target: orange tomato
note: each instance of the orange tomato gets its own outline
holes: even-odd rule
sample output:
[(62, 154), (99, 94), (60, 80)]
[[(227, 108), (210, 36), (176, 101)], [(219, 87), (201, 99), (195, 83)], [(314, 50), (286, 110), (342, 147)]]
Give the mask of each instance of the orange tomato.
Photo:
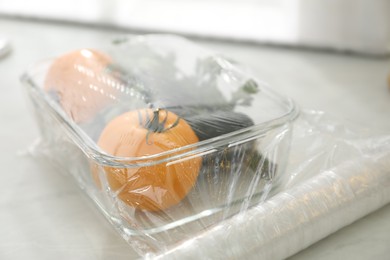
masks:
[[(198, 142), (198, 138), (194, 132), (184, 119), (180, 118), (174, 113), (159, 109), (155, 110), (149, 109), (132, 111), (119, 116), (111, 121), (102, 132), (98, 142), (99, 147), (107, 153), (115, 156), (124, 157), (140, 157), (158, 154)], [(147, 166), (127, 168), (104, 167), (108, 183), (110, 187), (113, 191), (118, 192), (118, 197), (130, 206), (138, 209), (155, 211), (168, 208), (180, 202), (188, 193), (195, 184), (201, 165), (201, 158), (193, 158), (185, 160), (179, 160), (176, 162), (171, 162), (155, 163), (151, 160), (151, 165)]]
[(54, 91), (57, 96), (62, 107), (67, 114), (77, 123), (88, 121), (102, 108), (115, 98), (117, 90), (120, 84), (117, 80), (105, 72), (106, 67), (112, 62), (109, 56), (98, 51), (87, 49), (80, 49), (66, 54), (54, 60), (47, 73), (44, 85), (45, 90), (48, 92)]

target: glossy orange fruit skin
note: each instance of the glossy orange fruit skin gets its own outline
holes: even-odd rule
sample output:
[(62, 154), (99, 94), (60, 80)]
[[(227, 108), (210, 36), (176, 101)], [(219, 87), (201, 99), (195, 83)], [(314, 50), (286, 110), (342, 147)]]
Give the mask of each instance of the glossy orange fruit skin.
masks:
[(120, 89), (120, 83), (113, 77), (112, 77), (105, 71), (108, 65), (112, 62), (109, 56), (96, 50), (86, 49), (81, 49), (63, 55), (54, 60), (47, 72), (44, 85), (45, 91), (49, 92), (54, 91), (58, 97), (62, 107), (69, 117), (77, 123), (85, 122), (91, 120), (96, 113), (111, 101), (116, 98), (118, 89)]
[[(173, 162), (154, 163), (152, 158), (150, 166), (124, 168), (104, 167), (106, 174), (108, 184), (121, 200), (130, 206), (137, 209), (153, 211), (166, 209), (179, 203), (195, 185), (201, 165), (201, 158), (192, 158), (185, 160), (180, 160)], [(184, 119), (178, 119), (177, 115), (162, 109), (159, 114), (159, 122), (161, 123), (166, 118), (164, 126), (165, 131), (157, 132), (151, 132), (150, 129), (145, 129), (147, 118), (153, 118), (154, 111), (150, 109), (145, 110), (133, 111), (124, 114), (112, 120), (103, 131), (98, 142), (98, 146), (107, 153), (115, 156), (124, 157), (139, 157), (159, 154), (174, 149), (198, 142), (198, 138), (194, 132)]]

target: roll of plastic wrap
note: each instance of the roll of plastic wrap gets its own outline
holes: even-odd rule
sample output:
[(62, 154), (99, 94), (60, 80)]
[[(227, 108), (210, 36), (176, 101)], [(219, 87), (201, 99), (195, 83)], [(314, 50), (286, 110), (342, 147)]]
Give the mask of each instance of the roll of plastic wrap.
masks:
[(276, 195), (264, 203), (230, 219), (159, 256), (159, 259), (206, 259), (218, 259), (222, 257), (232, 259), (282, 259), (288, 257), (347, 225), (390, 202), (390, 154), (387, 152), (355, 160), (348, 161), (332, 169), (324, 171), (302, 183)]

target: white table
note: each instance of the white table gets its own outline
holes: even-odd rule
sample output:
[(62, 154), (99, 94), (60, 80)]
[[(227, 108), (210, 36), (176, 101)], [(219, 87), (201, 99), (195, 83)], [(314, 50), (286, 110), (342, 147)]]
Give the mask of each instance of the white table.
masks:
[[(134, 259), (136, 255), (130, 248), (112, 229), (87, 198), (69, 178), (56, 173), (54, 168), (43, 162), (35, 162), (28, 156), (22, 156), (17, 154), (24, 151), (39, 134), (25, 101), (19, 78), (23, 71), (35, 61), (74, 49), (92, 46), (119, 33), (112, 31), (66, 25), (0, 19), (0, 33), (10, 38), (13, 50), (11, 54), (0, 60), (0, 140), (1, 144), (0, 157), (2, 168), (0, 186), (0, 259)], [(352, 122), (370, 126), (378, 132), (390, 132), (390, 92), (386, 85), (386, 77), (390, 70), (390, 58), (377, 59), (322, 52), (251, 45), (202, 41), (200, 43), (248, 65), (261, 78), (268, 82), (279, 91), (291, 97), (303, 108), (318, 109)], [(388, 259), (390, 254), (390, 204), (295, 255), (290, 259)]]

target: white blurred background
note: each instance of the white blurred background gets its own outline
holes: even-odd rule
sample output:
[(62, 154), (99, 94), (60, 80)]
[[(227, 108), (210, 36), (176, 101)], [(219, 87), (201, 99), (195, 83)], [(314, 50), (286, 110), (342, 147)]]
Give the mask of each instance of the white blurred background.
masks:
[(206, 0), (68, 0), (64, 1), (38, 0), (27, 1), (23, 0), (14, 0), (10, 1), (0, 1), (0, 15), (4, 16), (45, 19), (123, 28), (136, 31), (147, 32), (170, 32), (201, 37), (240, 41), (302, 46), (381, 55), (387, 55), (390, 51), (390, 0)]

